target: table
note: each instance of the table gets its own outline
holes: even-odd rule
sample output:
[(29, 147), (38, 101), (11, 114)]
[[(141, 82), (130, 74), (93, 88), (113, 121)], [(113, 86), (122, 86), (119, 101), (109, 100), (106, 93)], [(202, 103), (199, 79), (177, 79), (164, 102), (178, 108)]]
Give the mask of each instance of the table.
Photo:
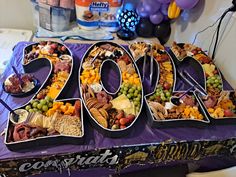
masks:
[[(156, 165), (174, 162), (178, 163), (183, 162), (195, 161), (203, 159), (206, 157), (217, 156), (229, 156), (234, 155), (236, 148), (236, 130), (235, 125), (208, 126), (200, 128), (186, 127), (167, 128), (163, 129), (151, 128), (148, 124), (144, 109), (132, 131), (128, 136), (121, 138), (111, 138), (105, 137), (91, 126), (86, 115), (84, 116), (85, 122), (85, 142), (81, 145), (65, 145), (46, 147), (47, 146), (34, 147), (16, 152), (9, 151), (5, 145), (3, 136), (0, 137), (0, 172), (2, 176), (25, 176), (33, 174), (43, 173), (49, 171), (61, 171), (69, 169), (74, 170), (93, 168), (106, 168), (118, 172), (129, 166), (140, 164), (152, 164)], [(79, 64), (83, 54), (90, 45), (88, 44), (65, 44), (72, 50), (74, 57), (74, 70), (71, 78), (68, 84), (74, 83), (69, 92), (65, 90), (60, 97), (70, 98), (79, 96), (77, 83), (78, 77), (77, 78)], [(13, 71), (10, 65), (17, 66), (18, 70), (23, 71), (21, 61), (24, 47), (30, 43), (26, 42), (20, 42), (15, 46), (12, 58), (3, 75), (1, 82)], [(33, 95), (23, 98), (24, 99), (9, 96), (0, 88), (1, 98), (5, 100), (13, 109), (28, 102)], [(6, 126), (8, 112), (4, 107), (0, 105), (0, 112), (1, 116), (0, 123), (0, 131), (3, 131)], [(37, 76), (42, 78), (43, 76)]]
[[(134, 39), (129, 41), (128, 39), (128, 41), (122, 40), (118, 37), (116, 33), (112, 33), (113, 38), (114, 37), (111, 41), (122, 45), (130, 45), (128, 44), (136, 41), (142, 41), (151, 42), (160, 43), (158, 39), (159, 38), (153, 37), (148, 38), (138, 37)], [(64, 42), (69, 43), (77, 44), (75, 43), (86, 44), (92, 44), (98, 41), (88, 40), (81, 40), (69, 39)], [(63, 42), (58, 38), (38, 38), (34, 36), (32, 40), (33, 42), (37, 42), (45, 40), (47, 41), (48, 40), (52, 40), (58, 42)]]

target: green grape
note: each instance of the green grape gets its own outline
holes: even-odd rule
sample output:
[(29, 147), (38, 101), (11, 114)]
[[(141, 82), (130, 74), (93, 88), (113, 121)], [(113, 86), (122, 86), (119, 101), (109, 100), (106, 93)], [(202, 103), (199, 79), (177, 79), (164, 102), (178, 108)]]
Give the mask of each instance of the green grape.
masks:
[(37, 106), (37, 107), (39, 110), (42, 109), (43, 106), (40, 102)]
[(136, 106), (140, 107), (141, 103), (140, 101), (136, 103), (139, 104)]
[(127, 96), (130, 100), (131, 96), (130, 93), (129, 95), (128, 93)]
[(44, 105), (43, 104), (42, 109), (44, 112), (48, 111), (48, 106)]
[(124, 87), (124, 91), (128, 91), (128, 87)]
[(216, 84), (220, 82), (217, 78), (215, 81), (214, 79), (214, 83), (216, 83)]
[(134, 91), (138, 90), (138, 89), (135, 85), (133, 86), (132, 87), (132, 88)]
[(135, 91), (132, 89), (133, 88), (129, 89), (129, 91), (127, 92), (132, 93)]
[(35, 111), (32, 109), (27, 110), (31, 113), (33, 113)]
[[(119, 96), (123, 93), (119, 92), (118, 95)], [(48, 107), (50, 107), (49, 105)]]
[(33, 105), (34, 102), (36, 102), (36, 100), (32, 100), (29, 102)]
[[(155, 96), (153, 95), (148, 98), (152, 101), (155, 100)], [(133, 100), (136, 101), (136, 98)]]
[(127, 91), (123, 91), (123, 94), (126, 95), (127, 95)]
[[(53, 103), (51, 102), (49, 102), (48, 105), (49, 108), (53, 107)], [(121, 93), (120, 94), (121, 96)]]
[(137, 97), (138, 93), (137, 90), (136, 90), (133, 95), (135, 97)]
[(217, 84), (213, 84), (213, 87), (216, 88), (219, 86)]
[(161, 100), (164, 101), (166, 100), (166, 98), (161, 96)]
[(127, 83), (123, 85), (125, 86), (123, 87), (129, 87), (129, 84)]
[(30, 107), (32, 106), (28, 105), (24, 108), (28, 111), (32, 108)]
[(37, 112), (39, 110), (37, 108), (33, 108), (34, 112)]
[(170, 97), (171, 95), (169, 91), (168, 90), (165, 94), (166, 97)]
[(214, 80), (211, 79), (210, 82), (210, 84), (214, 84)]
[(139, 105), (139, 102), (135, 101), (134, 104), (135, 106)]
[(143, 90), (142, 89), (141, 86), (138, 86), (137, 89), (139, 91)]
[(132, 93), (130, 93), (130, 96), (133, 97), (135, 95)]
[(47, 103), (46, 99), (42, 99), (41, 101), (40, 99), (40, 104), (45, 105)]
[(39, 103), (37, 102), (35, 102), (32, 104), (33, 108), (36, 108)]
[(220, 85), (222, 84), (218, 85), (218, 89), (222, 89), (222, 85)]
[(211, 79), (214, 80), (217, 78), (214, 76), (212, 76)]
[(48, 96), (47, 95), (44, 99), (48, 102), (52, 101), (52, 98)]

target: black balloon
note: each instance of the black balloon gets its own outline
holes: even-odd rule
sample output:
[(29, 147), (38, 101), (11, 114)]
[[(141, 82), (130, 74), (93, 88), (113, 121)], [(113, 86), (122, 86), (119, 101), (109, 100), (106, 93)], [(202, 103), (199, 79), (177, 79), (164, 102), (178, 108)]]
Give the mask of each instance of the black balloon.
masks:
[(163, 21), (163, 22), (159, 24), (154, 26), (153, 35), (158, 38), (160, 42), (162, 45), (166, 43), (167, 42), (169, 38), (171, 33), (171, 29), (170, 22), (168, 21)]
[(152, 37), (153, 35), (153, 28), (154, 26), (149, 19), (150, 18), (141, 18), (138, 25), (136, 27), (136, 32), (138, 36), (143, 37)]

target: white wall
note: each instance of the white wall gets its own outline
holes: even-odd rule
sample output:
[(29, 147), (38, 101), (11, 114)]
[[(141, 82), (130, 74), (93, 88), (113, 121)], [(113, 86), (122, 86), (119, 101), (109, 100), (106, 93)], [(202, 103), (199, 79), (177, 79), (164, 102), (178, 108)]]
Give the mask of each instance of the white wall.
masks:
[(31, 4), (30, 0), (0, 0), (0, 28), (14, 28), (23, 29), (34, 30), (33, 24), (33, 20), (31, 8)]
[[(175, 40), (178, 42), (187, 42), (192, 43), (195, 35), (197, 32), (202, 30), (216, 21), (227, 8), (231, 6), (232, 0), (200, 0), (199, 4), (193, 9), (188, 12), (188, 17), (186, 22), (182, 15), (176, 22), (172, 24), (172, 33), (170, 38), (167, 44), (171, 45), (172, 41)], [(234, 88), (236, 88), (236, 58), (235, 54), (236, 48), (236, 18), (232, 17), (232, 13), (227, 15), (222, 23), (221, 28), (223, 32), (226, 26), (226, 29), (224, 33), (220, 44), (218, 48), (216, 58), (216, 62), (218, 66), (222, 71), (224, 75)], [(211, 42), (212, 36), (215, 30), (217, 25), (200, 34), (197, 39), (195, 43), (196, 45), (201, 47), (205, 50), (208, 50)]]

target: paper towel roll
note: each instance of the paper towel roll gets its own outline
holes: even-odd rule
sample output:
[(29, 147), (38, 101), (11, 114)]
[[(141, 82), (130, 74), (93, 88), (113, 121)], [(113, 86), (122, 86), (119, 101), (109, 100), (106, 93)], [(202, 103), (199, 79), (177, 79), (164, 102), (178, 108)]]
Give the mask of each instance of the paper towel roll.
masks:
[(75, 1), (73, 0), (60, 0), (60, 7), (74, 9), (75, 7)]

